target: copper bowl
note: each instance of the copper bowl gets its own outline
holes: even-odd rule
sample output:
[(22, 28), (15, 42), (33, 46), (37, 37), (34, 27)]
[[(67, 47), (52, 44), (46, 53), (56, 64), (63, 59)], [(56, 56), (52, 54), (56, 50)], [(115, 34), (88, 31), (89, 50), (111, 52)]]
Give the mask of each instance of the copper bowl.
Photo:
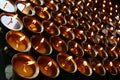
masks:
[(10, 31), (6, 33), (6, 40), (9, 45), (15, 50), (21, 52), (26, 52), (30, 50), (31, 48), (31, 43), (27, 36), (22, 33), (23, 32), (14, 31)]
[(55, 78), (58, 77), (58, 76), (60, 72), (60, 70), (57, 64), (51, 57), (47, 56), (39, 56), (37, 61), (39, 66), (40, 71), (46, 76), (51, 78)]
[(32, 79), (37, 77), (39, 73), (39, 67), (37, 63), (33, 57), (27, 54), (22, 53), (19, 53), (15, 54), (12, 58), (11, 63), (12, 61), (13, 70), (21, 77), (28, 79)]

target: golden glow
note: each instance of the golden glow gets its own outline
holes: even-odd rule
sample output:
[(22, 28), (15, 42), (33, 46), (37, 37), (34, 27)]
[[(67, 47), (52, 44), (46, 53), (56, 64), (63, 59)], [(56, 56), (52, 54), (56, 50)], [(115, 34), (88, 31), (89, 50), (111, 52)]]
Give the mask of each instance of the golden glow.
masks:
[(47, 9), (49, 8), (45, 7), (44, 6), (43, 11), (47, 11)]
[(70, 56), (65, 59), (68, 61), (69, 61), (74, 57)]
[(50, 26), (53, 26), (53, 22), (52, 23), (51, 21)]
[(31, 65), (35, 64), (35, 61), (29, 61), (28, 60), (27, 65)]
[(28, 3), (27, 2), (26, 7), (28, 7), (32, 4)]
[(70, 28), (68, 28), (67, 27), (66, 32), (68, 32), (72, 29)]
[(89, 43), (88, 45), (88, 49), (91, 49), (91, 45)]
[(40, 41), (40, 43), (43, 43), (45, 39), (46, 38), (42, 38)]
[(47, 69), (52, 66), (52, 61), (51, 61), (49, 62), (48, 62), (47, 66), (44, 67), (45, 70), (49, 70)]
[(18, 41), (23, 41), (25, 38), (25, 36), (20, 37), (20, 40)]
[(88, 65), (87, 61), (83, 61), (83, 65), (86, 66)]
[(112, 68), (113, 64), (111, 60), (110, 63), (109, 63)]
[(57, 14), (57, 16), (62, 16), (62, 13), (58, 13), (60, 14)]
[(103, 47), (100, 47), (101, 52), (103, 49)]

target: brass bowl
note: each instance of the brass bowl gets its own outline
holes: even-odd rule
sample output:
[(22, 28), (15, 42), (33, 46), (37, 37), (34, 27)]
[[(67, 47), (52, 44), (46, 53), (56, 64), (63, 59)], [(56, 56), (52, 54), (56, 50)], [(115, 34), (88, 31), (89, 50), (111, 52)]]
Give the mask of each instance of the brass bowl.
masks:
[(72, 56), (71, 56), (66, 53), (59, 53), (57, 56), (57, 61), (60, 67), (65, 71), (69, 73), (75, 73), (77, 70), (77, 66), (75, 61)]
[(60, 72), (60, 70), (57, 64), (51, 57), (47, 56), (39, 56), (37, 60), (39, 67), (40, 71), (46, 76), (51, 78), (55, 78), (58, 77), (58, 76)]
[(83, 58), (77, 57), (79, 58), (75, 58), (77, 59), (75, 60), (79, 71), (84, 75), (87, 76), (91, 76), (93, 71), (92, 72), (92, 68), (88, 62)]
[(22, 33), (23, 32), (14, 31), (10, 31), (6, 33), (6, 40), (9, 45), (15, 50), (21, 52), (26, 52), (30, 50), (31, 48), (31, 43), (27, 36)]
[(39, 73), (39, 67), (37, 63), (33, 57), (27, 54), (22, 53), (19, 53), (15, 54), (12, 58), (11, 63), (12, 61), (13, 70), (21, 77), (28, 79), (32, 79), (37, 77)]
[(52, 47), (50, 43), (47, 39), (42, 36), (40, 36), (34, 35), (36, 36), (32, 36), (31, 39), (32, 46), (34, 49), (35, 50), (39, 53), (43, 55), (50, 55), (52, 52)]
[(35, 33), (42, 33), (44, 29), (43, 25), (41, 24), (39, 20), (31, 16), (24, 16), (23, 18), (23, 22), (26, 28), (31, 31)]

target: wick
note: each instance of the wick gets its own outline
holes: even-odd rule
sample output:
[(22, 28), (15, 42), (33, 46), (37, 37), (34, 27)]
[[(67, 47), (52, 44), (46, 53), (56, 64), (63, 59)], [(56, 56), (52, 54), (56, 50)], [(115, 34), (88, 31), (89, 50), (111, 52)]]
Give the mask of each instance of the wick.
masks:
[(3, 8), (5, 9), (6, 5), (7, 7), (8, 2), (7, 0)]

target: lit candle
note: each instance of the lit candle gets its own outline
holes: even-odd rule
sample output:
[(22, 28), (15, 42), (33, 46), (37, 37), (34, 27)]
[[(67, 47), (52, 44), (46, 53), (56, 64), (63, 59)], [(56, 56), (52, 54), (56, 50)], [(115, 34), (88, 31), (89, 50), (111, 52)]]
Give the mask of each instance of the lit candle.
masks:
[(66, 52), (68, 50), (66, 42), (61, 38), (57, 36), (52, 36), (50, 39), (52, 45), (54, 49), (58, 51), (59, 52)]
[(84, 51), (79, 43), (78, 43), (74, 41), (70, 40), (69, 42), (68, 40), (68, 48), (75, 56), (79, 56), (80, 57), (84, 56)]
[(16, 1), (16, 5), (19, 10), (20, 11), (24, 14), (30, 16), (31, 16), (35, 15), (35, 11), (33, 7), (32, 8), (31, 4), (25, 1)]
[(40, 18), (49, 20), (50, 18), (51, 20), (51, 15), (48, 11), (48, 8), (46, 7), (35, 6), (35, 8), (34, 8), (36, 13)]
[(51, 0), (47, 6), (47, 8), (48, 8), (52, 11), (57, 11), (59, 8), (57, 3), (53, 3), (55, 2), (52, 0)]
[(93, 57), (96, 57), (97, 55), (97, 53), (94, 48), (92, 44), (88, 41), (87, 42), (83, 42), (82, 44), (84, 51), (88, 54)]
[(104, 76), (106, 73), (105, 67), (103, 65), (98, 59), (94, 58), (90, 58), (89, 60), (90, 64), (91, 65), (93, 70), (98, 74), (102, 76)]
[(0, 3), (0, 9), (4, 10), (2, 11), (11, 12), (16, 12), (17, 8), (12, 0), (1, 0)]
[(102, 61), (104, 62), (103, 63), (107, 71), (112, 75), (117, 75), (118, 72), (116, 67), (115, 66), (114, 64), (113, 66), (113, 62), (107, 59), (106, 59)]
[(35, 33), (42, 33), (44, 29), (43, 25), (39, 22), (41, 21), (39, 21), (35, 18), (30, 16), (27, 16), (23, 17), (23, 22), (26, 28), (31, 31)]
[(9, 31), (8, 33), (7, 31), (6, 38), (6, 39), (8, 43), (13, 49), (18, 51), (21, 52), (26, 52), (30, 50), (31, 46), (30, 40), (29, 40), (27, 36), (26, 37), (23, 33), (16, 31)]
[(73, 40), (75, 37), (74, 32), (73, 34), (72, 28), (68, 28), (67, 26), (61, 25), (60, 27), (60, 31), (62, 36), (69, 40)]
[(67, 20), (66, 20), (64, 15), (62, 14), (64, 13), (58, 12), (53, 12), (53, 15), (52, 13), (54, 21), (58, 23), (58, 24), (62, 24), (63, 25), (67, 24)]
[(32, 46), (36, 51), (43, 55), (48, 55), (52, 53), (52, 47), (48, 40), (42, 36), (32, 36), (31, 40)]
[(96, 44), (95, 43), (94, 48), (97, 53), (101, 58), (106, 59), (108, 58), (108, 55), (106, 51), (101, 45)]
[(81, 57), (77, 58), (76, 57), (76, 62), (78, 69), (83, 75), (90, 76), (92, 75), (92, 68), (88, 62), (83, 58), (79, 58)]
[(18, 31), (22, 30), (23, 28), (23, 24), (21, 20), (17, 17), (17, 13), (16, 15), (9, 13), (2, 13), (0, 16), (1, 23), (7, 28), (11, 30)]
[(77, 70), (77, 66), (72, 56), (71, 56), (66, 53), (59, 53), (57, 56), (57, 61), (61, 68), (67, 72), (71, 73), (75, 73)]
[(43, 23), (44, 28), (47, 33), (53, 36), (58, 36), (60, 34), (60, 30), (59, 29), (55, 23), (48, 20), (45, 20), (41, 23)]
[(40, 71), (46, 76), (51, 77), (49, 78), (54, 78), (58, 77), (58, 76), (60, 72), (60, 70), (57, 64), (51, 57), (47, 56), (42, 56), (38, 57), (38, 60), (37, 60), (39, 67)]
[(27, 79), (32, 79), (38, 76), (39, 72), (39, 67), (37, 63), (32, 56), (31, 56), (27, 54), (21, 53), (17, 53), (19, 54), (16, 54), (13, 56), (11, 61), (13, 66), (13, 70), (20, 76)]
[(75, 37), (81, 41), (86, 41), (87, 39), (87, 38), (84, 31), (79, 29), (80, 28), (73, 28), (73, 31), (75, 35)]

